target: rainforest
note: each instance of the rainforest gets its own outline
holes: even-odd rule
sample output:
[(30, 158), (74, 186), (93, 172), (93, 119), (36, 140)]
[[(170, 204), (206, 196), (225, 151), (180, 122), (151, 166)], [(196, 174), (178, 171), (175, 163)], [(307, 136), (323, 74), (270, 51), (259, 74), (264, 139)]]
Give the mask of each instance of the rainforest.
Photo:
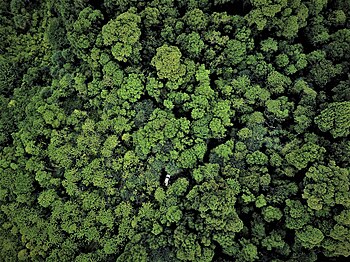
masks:
[(222, 262), (281, 262), (350, 261), (350, 247), (350, 0), (2, 0), (0, 7), (0, 261), (97, 262), (173, 262), (177, 261)]

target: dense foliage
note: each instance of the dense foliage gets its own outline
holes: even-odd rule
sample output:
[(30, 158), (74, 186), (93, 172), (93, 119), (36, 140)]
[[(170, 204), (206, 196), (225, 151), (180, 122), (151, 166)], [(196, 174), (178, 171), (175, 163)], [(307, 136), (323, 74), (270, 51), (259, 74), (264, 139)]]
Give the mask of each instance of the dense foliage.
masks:
[[(337, 261), (350, 255), (350, 1), (346, 0), (93, 0), (7, 0), (0, 3), (0, 245), (0, 261), (234, 261), (241, 262), (264, 261)], [(164, 186), (164, 178), (170, 174), (169, 186)]]

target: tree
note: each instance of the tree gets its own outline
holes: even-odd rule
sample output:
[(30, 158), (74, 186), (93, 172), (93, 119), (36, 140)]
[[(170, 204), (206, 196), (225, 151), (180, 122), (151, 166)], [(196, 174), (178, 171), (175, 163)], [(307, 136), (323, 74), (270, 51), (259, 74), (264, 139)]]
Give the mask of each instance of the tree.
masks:
[(345, 137), (350, 134), (350, 102), (335, 102), (329, 104), (325, 109), (321, 111), (319, 115), (315, 118), (315, 122), (321, 130), (321, 131), (325, 132), (329, 131), (335, 137)]
[(251, 154), (248, 154), (247, 157), (247, 163), (251, 165), (265, 165), (268, 161), (268, 157), (263, 153), (259, 151), (256, 151)]
[(112, 46), (111, 52), (113, 56), (116, 60), (126, 62), (131, 55), (134, 59), (138, 57), (138, 53), (141, 49), (139, 42), (139, 39), (141, 35), (141, 31), (139, 27), (139, 23), (141, 22), (141, 17), (134, 13), (135, 9), (130, 9), (129, 11), (121, 14), (117, 16), (114, 20), (110, 20), (107, 24), (103, 26), (102, 30), (102, 34), (103, 44), (106, 46)]
[[(73, 30), (68, 34), (68, 40), (70, 41), (71, 45), (75, 47), (79, 50), (80, 49), (84, 50), (93, 47), (96, 40), (97, 35), (99, 31), (99, 26), (104, 18), (102, 14), (99, 10), (95, 10), (90, 7), (85, 7), (79, 14), (78, 19), (74, 22), (73, 26)], [(57, 20), (52, 20), (55, 21)]]
[(302, 203), (298, 200), (293, 200), (287, 199), (286, 201), (286, 205), (285, 212), (288, 214), (286, 218), (286, 224), (287, 228), (294, 229), (300, 229), (304, 227), (310, 220), (310, 215), (306, 207), (302, 205)]
[(265, 209), (264, 207), (262, 213), (264, 217), (264, 218), (267, 222), (271, 222), (276, 220), (280, 220), (282, 217), (282, 213), (278, 208), (271, 206), (267, 206)]
[(206, 15), (203, 11), (197, 8), (187, 12), (184, 17), (185, 22), (187, 23), (190, 28), (190, 29), (199, 31), (204, 29), (208, 23)]
[(204, 42), (201, 40), (201, 36), (196, 32), (193, 32), (189, 34), (182, 34), (177, 38), (177, 42), (182, 48), (185, 52), (190, 58), (198, 58), (202, 51), (205, 46)]
[(180, 60), (182, 55), (178, 47), (174, 46), (163, 45), (157, 49), (156, 55), (152, 58), (151, 63), (152, 66), (156, 67), (157, 71), (157, 74), (160, 79), (176, 80), (184, 75), (186, 71), (185, 67)]
[(301, 230), (296, 231), (296, 238), (301, 242), (302, 246), (306, 247), (307, 248), (314, 248), (315, 246), (319, 246), (322, 241), (324, 238), (324, 236), (322, 232), (317, 228), (312, 227), (312, 226), (309, 225), (307, 226)]
[[(307, 200), (309, 207), (315, 210), (320, 210), (324, 208), (331, 207), (338, 204), (348, 207), (350, 203), (349, 200), (349, 194), (348, 189), (349, 187), (348, 170), (340, 167), (336, 166), (334, 160), (327, 165), (329, 166), (319, 165), (310, 167), (308, 171), (304, 180), (305, 186), (304, 184), (303, 198)], [(325, 187), (322, 187), (327, 184), (328, 191)]]
[(231, 66), (235, 66), (242, 62), (246, 54), (246, 45), (240, 41), (236, 40), (230, 40), (227, 42), (227, 46), (224, 51), (225, 57), (225, 61), (227, 65)]
[(326, 151), (323, 147), (321, 147), (316, 144), (309, 142), (301, 146), (301, 147), (297, 148), (286, 155), (286, 159), (288, 163), (292, 165), (299, 170), (307, 167), (308, 163), (311, 162), (315, 162), (316, 160), (321, 158), (322, 156)]
[(333, 64), (333, 62), (326, 58), (326, 54), (325, 51), (321, 51), (317, 50), (319, 51), (314, 51), (309, 54), (308, 54), (307, 58), (309, 62), (311, 67), (310, 69), (309, 78), (316, 84), (322, 86), (324, 86), (334, 78), (342, 72), (342, 65), (340, 64)]
[(270, 261), (274, 262), (291, 261), (345, 260), (350, 254), (350, 144), (349, 31), (350, 2), (321, 0), (178, 0), (110, 0), (98, 1), (78, 0), (42, 1), (12, 0), (0, 2), (0, 261), (170, 261)]

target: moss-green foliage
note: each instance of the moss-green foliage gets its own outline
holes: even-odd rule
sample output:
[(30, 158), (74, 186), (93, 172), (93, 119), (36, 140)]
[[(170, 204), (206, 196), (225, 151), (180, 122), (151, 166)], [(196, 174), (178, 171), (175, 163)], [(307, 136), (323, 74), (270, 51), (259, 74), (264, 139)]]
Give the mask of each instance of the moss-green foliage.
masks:
[[(350, 256), (350, 62), (350, 1), (344, 0), (154, 0), (147, 1), (123, 0), (90, 1), (86, 0), (45, 0), (41, 1), (11, 0), (0, 2), (0, 261), (159, 261), (233, 261), (242, 262), (265, 261), (342, 261)], [(170, 175), (169, 185), (165, 186), (164, 179)]]

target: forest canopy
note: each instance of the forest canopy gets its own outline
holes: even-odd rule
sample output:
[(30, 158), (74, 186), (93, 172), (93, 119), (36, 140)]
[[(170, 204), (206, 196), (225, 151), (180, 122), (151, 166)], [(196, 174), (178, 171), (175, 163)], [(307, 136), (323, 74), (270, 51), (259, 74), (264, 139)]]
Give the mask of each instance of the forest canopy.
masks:
[(350, 0), (100, 0), (6, 0), (0, 4), (0, 261), (115, 261), (119, 262), (224, 261), (248, 262), (261, 261), (281, 262), (348, 261), (350, 253)]

